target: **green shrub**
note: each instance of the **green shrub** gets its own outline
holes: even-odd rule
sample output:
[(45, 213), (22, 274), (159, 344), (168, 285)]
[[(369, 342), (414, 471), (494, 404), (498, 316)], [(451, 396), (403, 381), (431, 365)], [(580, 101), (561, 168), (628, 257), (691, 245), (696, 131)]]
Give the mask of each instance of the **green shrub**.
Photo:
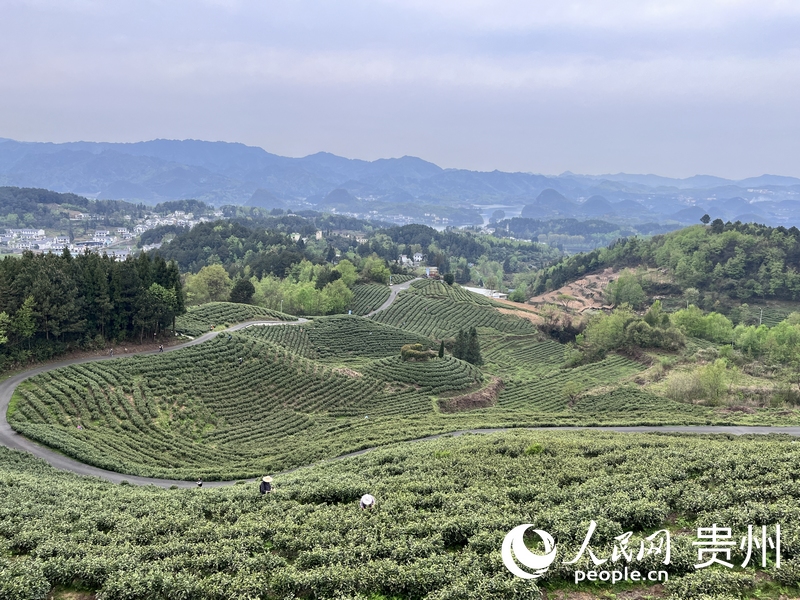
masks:
[(41, 565), (25, 558), (10, 559), (0, 558), (0, 600), (43, 600), (47, 595), (51, 587), (43, 572)]
[(434, 351), (426, 349), (422, 344), (406, 344), (401, 347), (401, 356), (404, 361), (414, 361), (425, 362), (437, 354)]
[(541, 454), (544, 449), (541, 443), (531, 443), (525, 450), (525, 454), (529, 456), (534, 455)]

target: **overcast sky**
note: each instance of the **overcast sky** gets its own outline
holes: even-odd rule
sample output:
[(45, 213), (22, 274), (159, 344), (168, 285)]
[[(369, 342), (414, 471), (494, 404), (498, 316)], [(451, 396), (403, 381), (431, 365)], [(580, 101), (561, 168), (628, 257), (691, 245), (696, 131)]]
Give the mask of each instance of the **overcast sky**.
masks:
[(766, 173), (800, 176), (800, 3), (795, 0), (518, 0), (337, 0), (3, 0), (0, 15), (0, 137), (32, 141), (136, 141), (157, 138), (223, 140), (260, 146), (279, 155), (302, 156), (322, 150), (363, 160), (412, 154), (446, 167), (556, 174), (568, 170), (580, 173), (632, 172), (684, 177), (702, 173), (737, 178)]

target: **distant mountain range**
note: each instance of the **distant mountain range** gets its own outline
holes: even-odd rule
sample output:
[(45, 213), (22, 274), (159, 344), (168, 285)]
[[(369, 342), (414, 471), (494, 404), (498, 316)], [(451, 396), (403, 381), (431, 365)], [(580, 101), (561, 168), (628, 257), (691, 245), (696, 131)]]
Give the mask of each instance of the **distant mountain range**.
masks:
[(620, 174), (593, 176), (564, 173), (558, 176), (446, 169), (412, 156), (371, 161), (349, 159), (322, 152), (301, 158), (281, 157), (259, 148), (233, 143), (186, 140), (157, 140), (135, 143), (30, 143), (0, 138), (0, 185), (44, 188), (61, 192), (71, 192), (93, 198), (153, 203), (192, 197), (215, 205), (234, 204), (291, 209), (311, 208), (393, 220), (448, 225), (480, 224), (486, 221), (494, 206), (517, 207), (507, 214), (542, 219), (555, 217), (606, 218), (617, 221), (695, 223), (706, 211), (714, 218), (759, 220), (768, 224), (800, 225), (800, 178), (768, 175), (735, 181), (703, 174), (680, 180), (653, 175)]

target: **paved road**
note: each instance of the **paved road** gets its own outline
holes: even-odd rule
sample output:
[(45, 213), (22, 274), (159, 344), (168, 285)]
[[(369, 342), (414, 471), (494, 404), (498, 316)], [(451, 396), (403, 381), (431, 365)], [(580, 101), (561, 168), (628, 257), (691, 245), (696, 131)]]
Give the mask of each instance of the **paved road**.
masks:
[[(45, 460), (54, 467), (82, 475), (97, 476), (118, 483), (124, 480), (134, 484), (146, 485), (150, 484), (166, 487), (173, 485), (181, 487), (190, 487), (196, 484), (191, 482), (149, 478), (125, 475), (84, 464), (27, 439), (13, 430), (7, 420), (7, 411), (10, 400), (14, 391), (19, 384), (28, 378), (47, 371), (71, 365), (104, 360), (123, 360), (135, 354), (157, 354), (156, 350), (127, 354), (122, 357), (113, 357), (108, 356), (73, 359), (38, 366), (13, 376), (0, 383), (0, 444), (10, 448), (26, 451)], [(218, 335), (255, 326), (296, 325), (308, 322), (307, 318), (295, 321), (254, 321), (237, 324), (225, 329), (206, 333), (186, 343), (165, 348), (164, 352), (172, 352), (202, 343)], [(223, 483), (216, 482), (205, 485), (220, 485)]]
[[(106, 360), (125, 360), (125, 357), (113, 357), (106, 356), (74, 359), (39, 366), (13, 376), (0, 383), (0, 445), (28, 452), (44, 460), (54, 467), (81, 475), (94, 476), (116, 483), (124, 480), (136, 485), (153, 485), (163, 487), (175, 486), (184, 488), (195, 487), (195, 482), (143, 477), (122, 474), (94, 467), (77, 461), (27, 439), (14, 431), (7, 422), (6, 415), (9, 402), (15, 388), (27, 378), (51, 370), (75, 364)], [(566, 426), (554, 427), (506, 428), (461, 430), (419, 438), (408, 442), (428, 441), (448, 436), (458, 436), (466, 434), (484, 434), (508, 431), (605, 431), (626, 433), (664, 432), (669, 433), (752, 435), (783, 434), (800, 438), (800, 427), (734, 426), (628, 426), (588, 427)], [(224, 330), (209, 332), (189, 342), (164, 349), (166, 353), (202, 343), (220, 334), (255, 326), (294, 325), (305, 323), (307, 319), (289, 322), (263, 321), (241, 323)], [(407, 289), (411, 281), (393, 287), (393, 296), (383, 305), (387, 307), (401, 289)], [(371, 448), (335, 457), (332, 461), (364, 454), (376, 448)], [(236, 481), (205, 482), (204, 487), (216, 487), (230, 485)], [(148, 351), (140, 354), (154, 354), (158, 351)], [(277, 475), (298, 470), (293, 469)]]
[(388, 299), (380, 306), (376, 309), (368, 313), (365, 317), (370, 317), (374, 315), (378, 312), (387, 309), (395, 300), (400, 291), (407, 290), (411, 285), (414, 282), (422, 278), (416, 278), (403, 283), (390, 286), (391, 293)]

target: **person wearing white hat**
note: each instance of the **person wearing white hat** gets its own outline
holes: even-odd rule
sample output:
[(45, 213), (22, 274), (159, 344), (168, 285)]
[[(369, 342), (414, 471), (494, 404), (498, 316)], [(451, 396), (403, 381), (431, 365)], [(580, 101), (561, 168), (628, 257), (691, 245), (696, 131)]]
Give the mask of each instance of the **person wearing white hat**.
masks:
[(375, 499), (371, 494), (366, 494), (361, 497), (360, 502), (360, 508), (365, 509), (374, 507), (375, 503)]
[(263, 476), (260, 484), (259, 491), (263, 495), (272, 491), (272, 485), (273, 478), (270, 476)]

